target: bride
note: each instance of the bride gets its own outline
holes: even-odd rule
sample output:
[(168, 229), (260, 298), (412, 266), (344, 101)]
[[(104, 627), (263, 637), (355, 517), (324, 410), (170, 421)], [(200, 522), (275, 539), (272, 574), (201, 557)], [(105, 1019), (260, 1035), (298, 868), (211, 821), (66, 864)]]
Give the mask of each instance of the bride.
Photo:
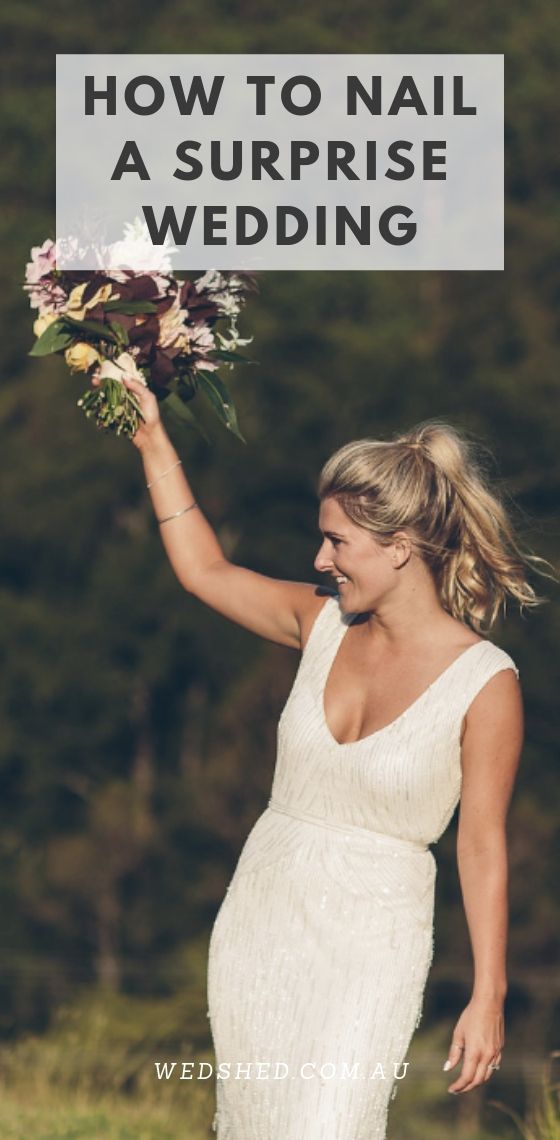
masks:
[(278, 749), (271, 799), (248, 837), (211, 933), (208, 978), (209, 1015), (218, 1065), (235, 1067), (236, 1078), (218, 1080), (215, 1128), (220, 1140), (372, 1140), (384, 1137), (393, 1084), (421, 1016), (423, 996), (433, 952), (433, 908), (436, 862), (430, 847), (443, 834), (460, 799), (457, 851), (460, 880), (473, 957), (473, 994), (455, 1024), (444, 1070), (455, 1070), (448, 1092), (464, 1094), (487, 1081), (500, 1066), (504, 1041), (503, 1005), (506, 992), (507, 864), (505, 821), (522, 745), (522, 709), (516, 666), (508, 655), (484, 636), (508, 598), (526, 607), (539, 602), (524, 573), (529, 558), (521, 555), (503, 507), (485, 482), (466, 441), (450, 426), (430, 421), (390, 441), (360, 440), (340, 449), (324, 466), (319, 484), (321, 545), (314, 565), (335, 588), (269, 578), (229, 562), (191, 492), (180, 461), (162, 425), (154, 395), (133, 379), (125, 381), (140, 403), (144, 421), (135, 436), (167, 555), (182, 586), (203, 602), (262, 637), (302, 651), (299, 671), (279, 724)]

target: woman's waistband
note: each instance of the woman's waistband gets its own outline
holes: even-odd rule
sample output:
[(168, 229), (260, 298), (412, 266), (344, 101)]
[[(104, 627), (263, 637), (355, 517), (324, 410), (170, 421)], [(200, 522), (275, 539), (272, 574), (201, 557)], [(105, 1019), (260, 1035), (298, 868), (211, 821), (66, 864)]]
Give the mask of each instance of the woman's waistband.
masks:
[(331, 819), (326, 819), (301, 810), (296, 806), (284, 804), (272, 797), (268, 801), (268, 809), (293, 817), (301, 821), (352, 835), (363, 835), (376, 842), (381, 846), (385, 846), (396, 851), (423, 853), (429, 850), (428, 846), (422, 842), (394, 836), (364, 827)]

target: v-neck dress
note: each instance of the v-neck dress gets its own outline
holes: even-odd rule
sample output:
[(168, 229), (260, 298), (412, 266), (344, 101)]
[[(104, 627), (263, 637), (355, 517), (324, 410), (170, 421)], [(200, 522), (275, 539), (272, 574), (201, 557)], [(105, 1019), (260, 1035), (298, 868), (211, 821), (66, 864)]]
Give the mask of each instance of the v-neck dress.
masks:
[(474, 697), (498, 671), (517, 668), (506, 652), (485, 639), (470, 646), (393, 722), (357, 742), (338, 744), (327, 726), (323, 704), (326, 679), (348, 625), (336, 597), (328, 598), (316, 619), (279, 724), (277, 757), (270, 802), (249, 833), (211, 934), (208, 967), (208, 1011), (215, 1049), (217, 1109), (213, 1124), (218, 1140), (383, 1140), (389, 1103), (406, 1071), (403, 1064), (413, 1032), (421, 1020), (424, 990), (433, 954), (433, 912), (436, 863), (430, 848), (448, 826), (461, 793), (460, 737), (462, 721)]

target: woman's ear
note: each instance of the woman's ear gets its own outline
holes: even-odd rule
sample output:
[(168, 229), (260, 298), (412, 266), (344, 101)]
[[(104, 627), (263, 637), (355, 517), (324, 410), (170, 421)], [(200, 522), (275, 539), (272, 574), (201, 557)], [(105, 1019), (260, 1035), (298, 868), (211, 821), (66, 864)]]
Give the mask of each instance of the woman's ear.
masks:
[(394, 533), (391, 545), (393, 566), (398, 570), (407, 564), (412, 554), (412, 545), (409, 536), (403, 531)]

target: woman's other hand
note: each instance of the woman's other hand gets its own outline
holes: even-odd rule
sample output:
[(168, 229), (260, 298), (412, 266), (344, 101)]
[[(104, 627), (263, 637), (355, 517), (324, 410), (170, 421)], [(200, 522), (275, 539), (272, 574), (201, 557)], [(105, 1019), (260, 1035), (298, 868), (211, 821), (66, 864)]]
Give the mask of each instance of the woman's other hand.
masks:
[(478, 998), (472, 998), (457, 1022), (452, 1035), (452, 1041), (444, 1071), (454, 1068), (462, 1061), (461, 1073), (455, 1081), (447, 1090), (452, 1093), (467, 1092), (489, 1080), (495, 1070), (500, 1065), (504, 1040), (503, 1002), (496, 1000), (485, 1000)]

